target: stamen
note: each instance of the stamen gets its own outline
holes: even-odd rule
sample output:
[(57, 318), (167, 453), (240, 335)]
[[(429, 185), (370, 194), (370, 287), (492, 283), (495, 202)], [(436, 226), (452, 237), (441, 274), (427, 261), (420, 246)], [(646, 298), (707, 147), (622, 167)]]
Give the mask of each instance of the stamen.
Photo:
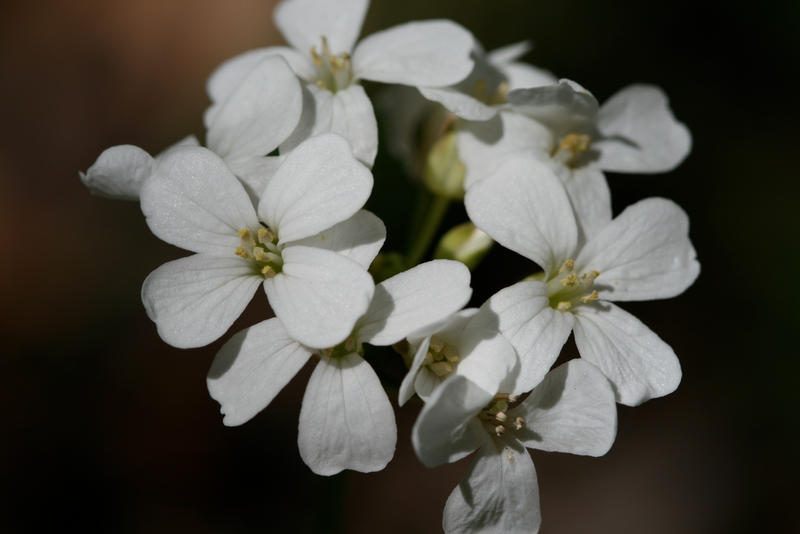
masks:
[(457, 350), (453, 347), (447, 344), (442, 351), (444, 356), (448, 362), (455, 363), (459, 362), (460, 360)]
[(572, 287), (576, 285), (578, 281), (578, 277), (575, 273), (571, 273), (565, 278), (560, 280), (561, 284), (566, 287)]
[(596, 300), (600, 297), (597, 290), (593, 290), (591, 294), (587, 295), (581, 297), (581, 302), (586, 303), (591, 302)]
[(263, 244), (272, 243), (275, 239), (275, 235), (269, 230), (265, 228), (260, 228), (257, 233), (258, 238), (259, 242)]
[(506, 430), (505, 426), (501, 424), (502, 425), (497, 425), (494, 429), (495, 433), (498, 437), (502, 436), (505, 432)]
[(245, 228), (238, 231), (238, 235), (240, 238), (242, 245), (252, 247), (255, 245), (255, 241), (253, 238), (251, 230), (249, 228)]
[(454, 369), (451, 364), (445, 361), (438, 361), (440, 362), (435, 362), (429, 365), (429, 367), (436, 375), (440, 377), (445, 376), (453, 372)]
[(515, 430), (521, 430), (525, 424), (525, 421), (523, 417), (516, 417), (513, 424)]
[(565, 312), (569, 311), (572, 307), (571, 302), (567, 301), (559, 301), (557, 305), (557, 309), (560, 311)]
[(267, 279), (274, 277), (277, 274), (275, 270), (269, 265), (265, 265), (261, 270), (261, 274)]
[(567, 259), (561, 266), (558, 272), (559, 274), (563, 274), (565, 272), (570, 272), (573, 270), (574, 266), (574, 260), (572, 259)]
[(239, 256), (245, 259), (249, 259), (251, 257), (250, 256), (242, 246), (238, 246), (235, 252), (235, 255)]
[(504, 423), (507, 419), (507, 414), (502, 411), (496, 414), (495, 415), (495, 419), (500, 423)]

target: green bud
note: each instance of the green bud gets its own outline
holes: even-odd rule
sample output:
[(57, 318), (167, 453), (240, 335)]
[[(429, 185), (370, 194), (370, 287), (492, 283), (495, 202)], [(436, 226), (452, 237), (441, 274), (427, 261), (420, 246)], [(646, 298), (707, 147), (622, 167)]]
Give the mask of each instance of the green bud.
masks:
[(433, 146), (427, 156), (423, 173), (423, 181), (427, 188), (436, 194), (452, 199), (462, 199), (464, 195), (463, 182), (465, 174), (465, 165), (459, 160), (455, 130), (442, 136)]
[(451, 259), (463, 262), (471, 271), (476, 267), (491, 248), (493, 241), (489, 236), (469, 221), (456, 226), (448, 231), (442, 238), (438, 244), (434, 255), (435, 259)]

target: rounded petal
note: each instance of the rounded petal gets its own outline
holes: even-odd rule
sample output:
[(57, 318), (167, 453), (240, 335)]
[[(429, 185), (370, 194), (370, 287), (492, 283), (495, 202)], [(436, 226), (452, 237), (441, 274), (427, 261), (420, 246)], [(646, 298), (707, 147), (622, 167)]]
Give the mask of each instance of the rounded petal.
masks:
[[(455, 373), (463, 376), (484, 390), (495, 393), (502, 390), (504, 386), (513, 386), (519, 368), (518, 357), (512, 344), (495, 329), (489, 329), (478, 326), (483, 321), (479, 318), (475, 321), (471, 321), (456, 345), (461, 358)], [(484, 308), (478, 313), (486, 313), (491, 311)]]
[(178, 348), (200, 347), (212, 342), (225, 333), (249, 303), (260, 282), (248, 263), (232, 255), (224, 258), (198, 254), (166, 263), (155, 270), (145, 279), (142, 289), (142, 300), (148, 315), (156, 324), (160, 335), (164, 341)]
[(450, 260), (433, 260), (422, 264), (385, 280), (376, 286), (375, 293), (367, 311), (359, 321), (357, 326), (359, 341), (377, 345), (390, 345), (424, 328), (437, 323), (464, 306), (471, 296), (470, 279), (470, 272), (462, 263)]
[(315, 135), (327, 133), (338, 134), (346, 139), (357, 159), (369, 167), (373, 165), (377, 153), (378, 141), (378, 132), (373, 107), (362, 86), (354, 85), (334, 93), (326, 89), (319, 88), (315, 85), (309, 85), (304, 88), (304, 105), (303, 114), (295, 131), (280, 147), (281, 153), (286, 154), (307, 139)]
[(351, 217), (318, 234), (292, 243), (292, 245), (301, 245), (327, 249), (345, 256), (355, 261), (365, 269), (368, 269), (380, 250), (386, 238), (386, 228), (380, 218), (366, 210), (360, 210)]
[(659, 87), (647, 85), (632, 85), (621, 90), (604, 103), (599, 112), (597, 126), (604, 138), (593, 145), (601, 155), (597, 165), (606, 170), (620, 172), (653, 173), (670, 171), (682, 162), (690, 151), (692, 142), (691, 135), (686, 126), (676, 120), (669, 107), (667, 96)]
[(489, 62), (496, 65), (504, 65), (515, 61), (532, 50), (534, 45), (529, 41), (521, 41), (519, 42), (504, 46), (490, 51), (487, 55)]
[(288, 42), (296, 49), (304, 53), (310, 53), (312, 47), (316, 47), (319, 52), (321, 44), (321, 37), (325, 37), (329, 44), (331, 52), (338, 55), (343, 52), (350, 53), (360, 33), (364, 18), (369, 5), (369, 0), (284, 0), (275, 8), (274, 17), (275, 23)]
[(618, 402), (632, 407), (650, 399), (666, 395), (674, 391), (679, 385), (682, 375), (680, 364), (673, 350), (645, 325), (632, 315), (610, 303), (601, 302), (576, 307), (575, 338), (581, 357), (596, 365), (614, 385)]
[(364, 205), (372, 190), (373, 180), (370, 171), (354, 158), (346, 141), (337, 135), (325, 134), (310, 139), (291, 152), (267, 185), (258, 207), (259, 215), (277, 234), (282, 243), (294, 241), (319, 233), (352, 216)]
[(510, 419), (521, 415), (525, 421), (525, 427), (514, 434), (526, 447), (582, 455), (601, 456), (609, 450), (615, 438), (617, 425), (617, 411), (614, 392), (608, 380), (598, 368), (582, 359), (572, 359), (549, 372), (543, 380), (517, 409), (512, 409), (508, 415)]
[(409, 22), (372, 34), (360, 42), (353, 54), (352, 64), (357, 78), (381, 82), (417, 86), (443, 86), (455, 84), (465, 78), (473, 68), (473, 62), (470, 55), (474, 42), (472, 35), (465, 29), (451, 21), (443, 20), (432, 20), (420, 22)]
[(532, 281), (524, 281), (503, 289), (491, 297), (480, 309), (495, 314), (499, 330), (512, 344), (519, 358), (520, 368), (512, 393), (519, 394), (529, 391), (541, 381), (557, 358), (573, 327), (574, 319), (573, 314), (557, 311), (550, 307), (545, 283)]
[(320, 349), (333, 347), (343, 341), (352, 331), (357, 320), (367, 309), (375, 287), (371, 276), (356, 262), (344, 256), (328, 250), (304, 246), (288, 246), (282, 251), (283, 263), (282, 271), (274, 277), (263, 282), (270, 305), (292, 338), (307, 346)]
[(285, 160), (285, 156), (265, 156), (267, 157), (249, 158), (227, 162), (232, 172), (238, 177), (254, 206), (258, 206), (261, 197), (267, 185)]
[(159, 158), (155, 173), (143, 186), (141, 192), (141, 207), (151, 231), (162, 240), (188, 250), (232, 258), (240, 242), (237, 232), (244, 228), (259, 228), (259, 222), (250, 199), (240, 183), (220, 158), (206, 148), (185, 146), (173, 149)]
[(515, 155), (522, 154), (538, 155), (542, 158), (548, 158), (553, 142), (552, 132), (542, 124), (525, 116), (508, 112), (500, 112), (499, 118), (491, 121), (466, 123), (457, 133), (459, 156), (466, 166), (464, 185), (467, 190), (480, 180), (487, 178), (504, 162)]
[(372, 472), (382, 470), (393, 456), (396, 444), (396, 424), (391, 404), (371, 366), (358, 355), (352, 353), (336, 359), (322, 357), (313, 372), (305, 392), (300, 413), (298, 443), (301, 458), (318, 475), (333, 475), (345, 469), (350, 469), (362, 472)]
[(672, 201), (661, 198), (649, 198), (631, 205), (588, 242), (576, 259), (575, 266), (577, 271), (596, 270), (601, 274), (594, 280), (601, 299), (619, 301), (644, 300), (673, 297), (681, 293), (691, 285), (699, 274), (700, 266), (696, 258), (696, 253), (688, 237), (689, 221), (685, 212)]
[(138, 200), (143, 182), (152, 175), (155, 166), (153, 158), (145, 151), (138, 147), (131, 145), (120, 145), (111, 147), (103, 151), (94, 164), (84, 173), (80, 173), (81, 180), (84, 184), (93, 194), (119, 200)]
[(474, 184), (466, 193), (465, 206), (470, 219), (483, 231), (504, 246), (534, 261), (548, 273), (555, 272), (566, 259), (570, 258), (577, 244), (577, 225), (564, 185), (548, 166), (534, 158), (518, 156), (501, 165), (490, 178)]
[(302, 95), (300, 82), (285, 60), (277, 56), (269, 56), (257, 63), (220, 105), (212, 118), (208, 128), (207, 143), (209, 148), (226, 160), (262, 157), (276, 149), (294, 130), (300, 118), (302, 107)]
[(517, 62), (501, 66), (501, 70), (507, 79), (510, 91), (521, 89), (540, 87), (557, 83), (557, 79), (553, 74), (546, 70), (528, 64)]
[(472, 452), (481, 445), (480, 427), (475, 431), (470, 424), (484, 407), (492, 400), (497, 391), (487, 391), (464, 376), (454, 374), (439, 385), (425, 404), (414, 425), (412, 432), (412, 442), (417, 455), (421, 462), (429, 468), (459, 460)]
[(236, 334), (220, 348), (210, 368), (207, 379), (207, 386), (211, 397), (220, 403), (225, 425), (236, 426), (245, 423), (266, 407), (312, 356), (310, 351), (289, 337), (279, 320), (274, 318), (259, 323)]
[(446, 504), (443, 517), (444, 534), (497, 534), (528, 534), (538, 532), (541, 521), (538, 484), (535, 468), (528, 452), (517, 442), (509, 440), (505, 445), (492, 441), (484, 445), (462, 481), (451, 493)]

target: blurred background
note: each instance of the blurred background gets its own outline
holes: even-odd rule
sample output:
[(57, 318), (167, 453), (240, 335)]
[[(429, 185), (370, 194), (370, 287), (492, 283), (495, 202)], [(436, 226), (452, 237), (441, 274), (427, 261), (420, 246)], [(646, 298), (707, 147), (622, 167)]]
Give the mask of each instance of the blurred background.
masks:
[[(250, 48), (282, 42), (270, 18), (275, 1), (259, 0), (97, 0), (1, 1), (0, 6), (0, 173), (0, 326), (3, 384), (0, 391), (0, 531), (12, 533), (79, 530), (83, 532), (186, 532), (413, 533), (439, 532), (443, 503), (468, 467), (468, 460), (432, 471), (415, 459), (408, 435), (420, 405), (413, 402), (398, 411), (399, 436), (396, 457), (380, 474), (345, 473), (329, 478), (314, 476), (301, 461), (296, 447), (297, 417), (310, 366), (302, 371), (265, 411), (243, 427), (226, 428), (205, 386), (205, 374), (220, 343), (186, 352), (163, 344), (140, 304), (139, 291), (143, 278), (161, 262), (186, 255), (151, 236), (137, 205), (92, 197), (77, 178), (107, 146), (129, 142), (154, 153), (190, 133), (201, 135), (205, 77), (223, 60)], [(624, 305), (676, 349), (685, 374), (678, 392), (634, 409), (620, 407), (619, 436), (609, 455), (599, 459), (535, 452), (545, 533), (697, 533), (800, 532), (797, 501), (800, 355), (795, 341), (800, 320), (800, 250), (798, 149), (800, 116), (792, 88), (800, 71), (800, 5), (795, 0), (707, 2), (676, 0), (670, 2), (474, 0), (406, 0), (401, 3), (375, 2), (367, 16), (365, 34), (408, 20), (445, 17), (466, 25), (489, 49), (529, 38), (536, 46), (524, 60), (580, 82), (602, 101), (630, 82), (650, 82), (665, 88), (676, 116), (691, 128), (694, 152), (675, 172), (650, 177), (609, 175), (616, 212), (642, 198), (657, 195), (674, 199), (690, 213), (692, 238), (702, 264), (701, 277), (684, 295), (665, 301)], [(475, 274), (475, 304), (500, 288), (488, 276), (507, 268), (512, 282), (517, 260), (496, 249)], [(384, 157), (374, 169), (379, 190), (407, 189), (399, 164)], [(397, 386), (404, 370), (397, 361), (379, 353), (374, 360), (390, 388)], [(233, 331), (263, 319), (266, 300), (262, 292)], [(370, 207), (379, 213), (390, 195), (377, 194)]]

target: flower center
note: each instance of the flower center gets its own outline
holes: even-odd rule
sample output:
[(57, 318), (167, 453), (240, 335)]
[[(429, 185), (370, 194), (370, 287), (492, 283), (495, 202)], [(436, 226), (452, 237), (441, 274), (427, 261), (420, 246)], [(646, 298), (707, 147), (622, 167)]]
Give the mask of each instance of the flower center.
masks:
[(500, 393), (479, 413), (478, 417), (487, 429), (499, 437), (510, 431), (518, 431), (525, 427), (525, 421), (523, 417), (519, 416), (511, 420), (508, 415), (509, 408), (513, 408), (520, 402), (517, 396), (504, 393)]
[(553, 158), (570, 167), (574, 166), (578, 158), (589, 149), (591, 142), (591, 137), (585, 134), (570, 133), (562, 138), (559, 144), (553, 150), (551, 154)]
[(597, 290), (593, 289), (593, 284), (599, 274), (596, 270), (580, 273), (574, 273), (574, 260), (568, 259), (561, 266), (556, 276), (547, 282), (548, 295), (551, 307), (563, 312), (569, 311), (575, 306), (597, 300), (599, 296)]
[(321, 53), (317, 51), (316, 45), (311, 47), (311, 54), (312, 60), (316, 68), (316, 79), (313, 81), (321, 88), (329, 90), (334, 93), (347, 87), (353, 82), (353, 74), (350, 56), (347, 52), (343, 52), (337, 55), (332, 55), (326, 36), (321, 36)]
[(320, 355), (330, 358), (337, 359), (352, 353), (356, 353), (363, 356), (363, 349), (362, 345), (358, 343), (355, 333), (351, 333), (343, 342), (334, 347), (325, 349), (320, 351)]
[(240, 238), (241, 244), (235, 251), (235, 255), (252, 262), (255, 270), (266, 279), (273, 277), (281, 271), (283, 263), (278, 242), (277, 236), (270, 230), (266, 228), (259, 228), (255, 236), (249, 228), (240, 229), (238, 233)]
[(459, 353), (456, 348), (433, 336), (423, 363), (428, 369), (438, 377), (445, 378), (454, 372), (460, 359)]
[(482, 78), (476, 81), (473, 96), (480, 101), (490, 106), (496, 106), (506, 103), (509, 90), (509, 86), (508, 82), (504, 81), (500, 83), (496, 86), (491, 94), (489, 93), (487, 81)]

